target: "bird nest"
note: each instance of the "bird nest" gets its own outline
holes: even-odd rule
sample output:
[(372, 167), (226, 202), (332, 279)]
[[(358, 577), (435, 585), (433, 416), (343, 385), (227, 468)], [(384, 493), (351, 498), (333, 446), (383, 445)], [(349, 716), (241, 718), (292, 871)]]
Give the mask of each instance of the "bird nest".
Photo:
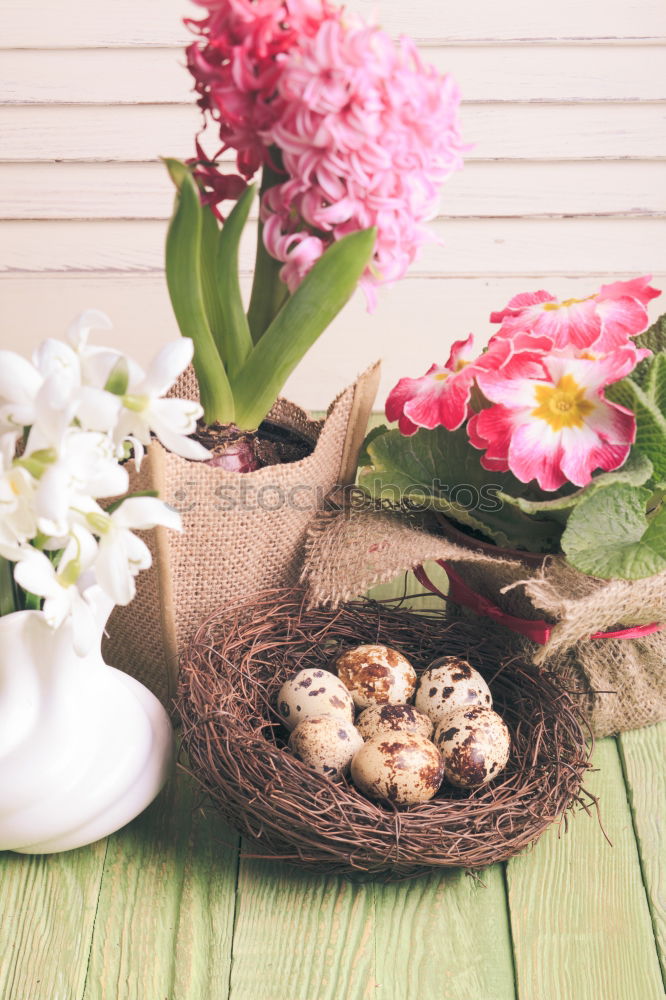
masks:
[[(191, 771), (226, 819), (257, 847), (249, 856), (275, 859), (321, 871), (370, 875), (392, 879), (418, 875), (434, 868), (462, 867), (475, 870), (511, 857), (529, 845), (577, 803), (587, 809), (592, 800), (580, 787), (589, 762), (589, 736), (571, 695), (562, 691), (554, 677), (523, 660), (508, 645), (504, 630), (483, 632), (468, 623), (448, 619), (443, 611), (411, 612), (395, 602), (355, 601), (335, 611), (305, 608), (297, 589), (261, 593), (252, 602), (218, 612), (205, 621), (182, 656), (178, 707), (183, 723), (183, 746)], [(438, 655), (453, 654), (467, 658), (489, 683), (495, 707), (511, 729), (512, 747), (508, 766), (492, 783), (470, 792), (444, 785), (432, 801), (402, 809), (367, 799), (346, 779), (336, 782), (311, 770), (287, 750), (287, 734), (275, 709), (277, 693), (286, 679), (305, 667), (328, 667), (341, 650), (365, 643), (385, 644), (402, 652), (421, 673)]]

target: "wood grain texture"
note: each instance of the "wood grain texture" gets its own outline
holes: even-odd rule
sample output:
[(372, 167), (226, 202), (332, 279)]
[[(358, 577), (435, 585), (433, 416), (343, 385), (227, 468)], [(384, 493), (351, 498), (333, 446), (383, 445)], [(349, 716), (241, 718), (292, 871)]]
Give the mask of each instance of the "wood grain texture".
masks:
[(355, 885), (342, 878), (308, 873), (267, 862), (241, 859), (238, 877), (236, 918), (229, 1000), (371, 1000), (377, 995), (374, 973), (375, 954), (374, 931), (374, 888), (372, 884)]
[(228, 992), (237, 863), (237, 838), (214, 813), (199, 814), (199, 795), (188, 778), (180, 773), (150, 808), (132, 824), (109, 839), (83, 1000), (106, 1000), (117, 997), (126, 1000), (202, 1000), (226, 1000)]
[[(536, 102), (660, 101), (666, 99), (666, 79), (662, 71), (666, 50), (664, 46), (627, 44), (583, 46), (566, 45), (540, 46), (507, 44), (502, 46), (470, 45), (429, 47), (423, 51), (423, 59), (442, 72), (450, 72), (458, 82), (465, 101)], [(2, 104), (190, 104), (194, 99), (192, 78), (186, 69), (183, 48), (147, 49), (120, 48), (116, 49), (13, 50), (2, 53)]]
[[(560, 298), (581, 298), (593, 293), (603, 283), (632, 276), (632, 272), (578, 275), (531, 275), (506, 277), (487, 275), (475, 278), (408, 278), (381, 293), (376, 311), (369, 316), (362, 294), (357, 293), (300, 364), (286, 385), (287, 397), (310, 409), (325, 409), (334, 397), (373, 361), (382, 358), (382, 378), (376, 406), (381, 407), (387, 391), (404, 375), (419, 376), (435, 361), (446, 361), (451, 342), (473, 331), (481, 346), (493, 330), (487, 319), (491, 311), (501, 309), (518, 292), (544, 288)], [(114, 321), (114, 333), (94, 336), (98, 342), (111, 343), (146, 365), (166, 341), (179, 337), (163, 275), (121, 274), (90, 274), (0, 276), (0, 347), (29, 353), (47, 336), (62, 337), (72, 319), (87, 307), (104, 309)], [(650, 315), (655, 319), (663, 308), (661, 298), (650, 302)], [(666, 288), (666, 274), (662, 272), (652, 279), (657, 287)]]
[[(588, 217), (662, 216), (666, 214), (666, 189), (663, 164), (659, 162), (625, 161), (588, 162), (575, 163), (470, 162), (443, 186), (439, 213), (451, 218)], [(0, 219), (10, 220), (123, 219), (169, 219), (173, 203), (173, 186), (162, 164), (154, 163), (0, 163)]]
[(565, 836), (558, 839), (556, 828), (548, 831), (531, 852), (508, 862), (507, 877), (519, 1000), (661, 1000), (663, 994), (661, 976), (617, 747), (611, 738), (597, 745), (593, 761), (599, 771), (589, 775), (586, 784), (599, 797), (603, 822), (613, 847), (606, 845), (596, 819), (576, 814)]
[[(666, 262), (657, 249), (666, 245), (666, 219), (524, 220), (504, 219), (500, 222), (483, 220), (441, 220), (430, 225), (431, 234), (442, 241), (425, 244), (411, 270), (412, 275), (454, 275), (550, 273), (586, 273), (592, 260), (596, 269), (610, 272), (623, 270), (652, 272)], [(163, 270), (165, 224), (151, 220), (126, 222), (112, 221), (43, 221), (5, 222), (0, 229), (0, 271), (10, 273), (76, 271), (149, 272)], [(256, 237), (255, 227), (251, 222), (245, 229), (241, 242), (239, 259), (242, 272), (249, 273), (253, 267)]]
[(481, 873), (479, 882), (460, 871), (436, 874), (404, 884), (376, 887), (376, 909), (377, 999), (382, 1000), (404, 1000), (408, 998), (431, 998), (438, 1000), (514, 1000), (515, 993), (512, 956), (502, 866), (497, 865)]
[[(349, 7), (371, 18), (379, 10), (380, 21), (391, 34), (406, 32), (427, 41), (524, 40), (664, 39), (666, 35), (666, 13), (660, 0), (596, 0), (583, 4), (576, 0), (561, 0), (557, 5), (541, 0), (506, 0), (501, 4), (491, 4), (484, 0), (468, 0), (466, 4), (447, 5), (433, 13), (433, 7), (426, 3), (406, 5), (400, 0), (351, 0)], [(183, 16), (200, 16), (200, 10), (183, 0), (141, 0), (141, 18), (133, 0), (114, 0), (113, 4), (87, 0), (69, 0), (65, 8), (45, 3), (38, 19), (32, 7), (19, 0), (3, 0), (3, 45), (7, 48), (58, 48), (139, 45), (180, 45), (188, 36), (181, 24)]]
[(666, 734), (666, 722), (621, 735), (618, 742), (639, 853), (644, 883), (664, 979), (666, 984)]
[[(464, 139), (474, 146), (466, 155), (467, 160), (537, 160), (666, 159), (666, 105), (658, 104), (525, 104), (464, 104), (461, 115)], [(34, 106), (0, 106), (0, 162), (81, 161), (154, 161), (161, 155), (188, 157), (193, 152), (193, 138), (200, 126), (200, 117), (194, 104), (188, 106), (58, 107), (57, 112)], [(214, 135), (203, 140), (212, 155), (219, 144)]]
[(82, 996), (107, 843), (103, 841), (89, 847), (63, 854), (40, 856), (23, 856), (7, 852), (0, 853), (0, 996), (5, 1000), (73, 1000)]

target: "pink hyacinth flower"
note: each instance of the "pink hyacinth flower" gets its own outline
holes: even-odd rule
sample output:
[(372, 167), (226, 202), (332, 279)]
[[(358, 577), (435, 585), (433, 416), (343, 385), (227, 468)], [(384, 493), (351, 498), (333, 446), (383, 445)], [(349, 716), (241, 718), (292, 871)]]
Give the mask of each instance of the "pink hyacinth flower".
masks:
[[(205, 115), (217, 125), (223, 150), (235, 149), (238, 169), (243, 178), (250, 179), (262, 165), (269, 161), (269, 152), (262, 135), (280, 115), (283, 105), (277, 91), (284, 55), (303, 39), (313, 34), (331, 11), (328, 0), (194, 0), (208, 12), (202, 20), (186, 19), (187, 26), (200, 37), (187, 48), (187, 66), (194, 79), (199, 105)], [(233, 197), (239, 187), (213, 183), (209, 176), (209, 203)]]
[(486, 468), (501, 471), (509, 470), (522, 482), (536, 481), (542, 490), (555, 491), (568, 482), (583, 488), (589, 483), (595, 470), (611, 471), (620, 467), (626, 460), (636, 434), (636, 418), (630, 410), (606, 400), (603, 394), (604, 387), (624, 376), (632, 362), (631, 354), (624, 358), (618, 353), (596, 361), (552, 356), (543, 358), (544, 378), (517, 377), (508, 379), (498, 372), (478, 372), (478, 383), (487, 398), (495, 404), (475, 415), (468, 426), (471, 444), (485, 451), (480, 463)]
[(649, 285), (650, 276), (613, 283), (602, 287), (599, 292), (584, 299), (568, 299), (561, 302), (544, 290), (533, 293), (523, 293), (513, 298), (505, 309), (491, 314), (491, 322), (501, 323), (500, 337), (512, 337), (517, 333), (527, 331), (550, 338), (554, 348), (563, 349), (571, 347), (580, 351), (591, 349), (600, 353), (607, 353), (627, 343), (628, 339), (644, 331), (648, 324), (647, 302), (662, 293)]
[(269, 254), (286, 264), (280, 275), (292, 288), (299, 269), (289, 269), (289, 255), (298, 253), (304, 234), (316, 235), (322, 241), (322, 251), (348, 234), (375, 226), (377, 233), (373, 257), (360, 282), (371, 306), (376, 285), (392, 283), (404, 275), (423, 243), (430, 238), (424, 223), (435, 217), (439, 203), (439, 185), (463, 163), (458, 121), (459, 93), (454, 81), (422, 63), (412, 42), (403, 38), (397, 45), (386, 33), (338, 9), (322, 20), (315, 32), (283, 55), (277, 89), (280, 112), (262, 134), (266, 144), (280, 149), (286, 177), (284, 182), (266, 192), (262, 200), (262, 221), (267, 224), (273, 217), (278, 222), (264, 228), (264, 241)]
[(433, 364), (422, 378), (402, 378), (388, 396), (385, 410), (387, 419), (392, 422), (397, 420), (400, 432), (407, 436), (414, 434), (419, 427), (431, 429), (441, 425), (451, 432), (460, 427), (468, 417), (470, 395), (475, 376), (473, 334), (467, 340), (455, 342), (445, 365)]

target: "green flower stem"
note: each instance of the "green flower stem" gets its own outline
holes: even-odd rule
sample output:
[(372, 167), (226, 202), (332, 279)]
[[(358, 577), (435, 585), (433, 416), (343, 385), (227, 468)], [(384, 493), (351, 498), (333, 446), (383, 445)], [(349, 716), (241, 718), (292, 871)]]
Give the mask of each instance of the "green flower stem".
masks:
[(13, 565), (6, 559), (0, 556), (0, 616), (4, 616), (12, 613), (18, 610), (17, 598), (13, 573)]
[[(264, 245), (263, 238), (263, 225), (259, 222), (257, 241), (254, 274), (248, 313), (248, 320), (253, 342), (257, 344), (289, 296), (288, 287), (280, 280), (279, 273), (283, 265), (269, 254)], [(284, 177), (268, 166), (264, 166), (260, 191), (260, 205), (265, 191), (283, 181)]]

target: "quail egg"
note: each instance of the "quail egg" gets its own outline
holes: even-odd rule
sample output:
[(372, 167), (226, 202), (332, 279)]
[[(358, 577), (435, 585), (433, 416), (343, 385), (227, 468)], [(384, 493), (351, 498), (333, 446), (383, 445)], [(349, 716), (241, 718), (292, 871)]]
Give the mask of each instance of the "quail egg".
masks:
[(496, 777), (506, 765), (509, 756), (511, 739), (507, 725), (496, 712), (486, 706), (475, 705), (452, 712), (442, 720), (435, 731), (434, 742), (441, 752), (443, 758), (445, 779), (452, 785), (464, 788), (472, 788), (482, 786)]
[(326, 670), (317, 668), (305, 668), (282, 685), (277, 700), (277, 710), (286, 727), (292, 730), (304, 719), (312, 716), (333, 715), (352, 724), (354, 719), (354, 704), (350, 693), (342, 682), (333, 674)]
[(483, 678), (467, 661), (455, 656), (444, 656), (433, 661), (419, 679), (415, 700), (415, 708), (428, 715), (436, 725), (445, 715), (458, 708), (474, 704), (492, 707), (492, 698), (488, 686)]
[(416, 684), (416, 673), (407, 659), (398, 651), (382, 645), (362, 645), (340, 654), (335, 663), (338, 676), (351, 693), (355, 704), (359, 708), (364, 708), (374, 705), (407, 703), (413, 696)]
[(318, 772), (333, 779), (341, 777), (348, 769), (353, 756), (363, 745), (363, 739), (353, 724), (343, 719), (330, 715), (308, 717), (300, 722), (290, 735), (289, 745), (295, 755), (304, 763)]
[(421, 735), (427, 739), (432, 737), (434, 726), (428, 716), (418, 711), (414, 706), (407, 704), (389, 704), (372, 706), (363, 710), (356, 721), (356, 725), (364, 740), (369, 740), (380, 734), (409, 733)]
[(389, 800), (397, 805), (411, 805), (428, 801), (436, 794), (442, 781), (444, 772), (441, 754), (431, 741), (420, 735), (399, 733), (376, 736), (361, 747), (352, 759), (351, 772), (352, 779), (357, 788), (371, 798)]

